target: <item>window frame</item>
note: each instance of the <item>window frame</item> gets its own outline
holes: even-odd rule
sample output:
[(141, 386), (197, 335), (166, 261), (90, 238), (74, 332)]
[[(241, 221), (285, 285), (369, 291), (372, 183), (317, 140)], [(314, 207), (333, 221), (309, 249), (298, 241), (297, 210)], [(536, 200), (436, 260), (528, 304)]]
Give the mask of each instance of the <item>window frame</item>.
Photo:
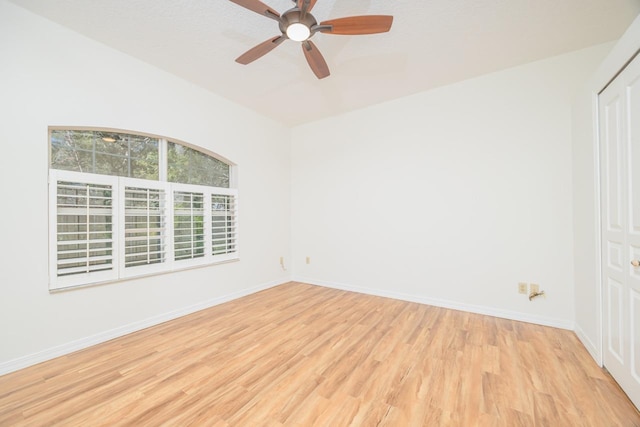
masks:
[[(162, 149), (170, 141), (198, 151), (206, 155), (212, 155), (207, 151), (174, 139), (152, 136), (159, 139), (159, 180), (150, 180), (112, 175), (106, 175), (51, 168), (50, 159), (48, 176), (49, 186), (49, 291), (58, 291), (123, 281), (131, 279), (236, 261), (240, 259), (239, 244), (238, 209), (239, 205), (237, 188), (234, 188), (237, 166), (218, 155), (211, 156), (229, 165), (229, 188), (168, 182), (166, 156)], [(104, 271), (74, 274), (66, 276), (58, 276), (58, 181), (92, 185), (111, 185), (111, 207), (112, 269)], [(164, 249), (164, 258), (161, 262), (127, 266), (126, 241), (126, 216), (125, 193), (127, 188), (158, 190), (164, 192), (164, 205), (161, 216), (164, 221), (163, 233), (161, 243)], [(203, 222), (204, 252), (202, 257), (175, 260), (174, 200), (175, 192), (187, 192), (203, 194)], [(225, 214), (233, 219), (225, 225), (229, 227), (233, 251), (214, 255), (212, 232), (213, 222), (212, 198), (218, 196), (231, 196), (231, 209), (225, 210)], [(49, 130), (87, 130), (99, 132), (104, 129), (71, 127), (53, 127)], [(114, 132), (136, 135), (151, 136), (147, 134), (109, 129)], [(49, 153), (51, 153), (51, 132), (49, 132)]]

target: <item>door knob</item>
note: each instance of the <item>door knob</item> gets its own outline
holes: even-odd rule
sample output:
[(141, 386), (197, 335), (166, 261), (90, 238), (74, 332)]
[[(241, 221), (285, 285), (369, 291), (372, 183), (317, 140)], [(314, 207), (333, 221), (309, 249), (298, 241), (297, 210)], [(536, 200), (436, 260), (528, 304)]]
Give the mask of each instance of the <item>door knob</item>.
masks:
[(640, 267), (640, 260), (639, 260), (636, 259), (631, 261), (631, 265), (634, 267)]

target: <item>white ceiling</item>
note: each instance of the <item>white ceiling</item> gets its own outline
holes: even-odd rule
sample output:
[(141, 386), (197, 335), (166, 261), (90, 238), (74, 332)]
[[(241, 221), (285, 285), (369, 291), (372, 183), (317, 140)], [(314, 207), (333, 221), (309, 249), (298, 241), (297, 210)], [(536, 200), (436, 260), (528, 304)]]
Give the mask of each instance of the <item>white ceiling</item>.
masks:
[[(360, 36), (315, 35), (312, 39), (327, 60), (332, 76), (318, 81), (309, 69), (298, 42), (287, 41), (259, 60), (246, 66), (237, 64), (234, 59), (255, 45), (280, 34), (276, 22), (225, 0), (10, 0), (15, 3), (112, 47), (147, 62), (289, 126), (300, 124), (502, 69), (619, 38), (640, 11), (640, 0), (319, 0), (312, 13), (318, 21), (354, 15), (386, 14), (395, 16), (390, 33)], [(282, 13), (293, 6), (292, 0), (262, 0), (270, 7)]]

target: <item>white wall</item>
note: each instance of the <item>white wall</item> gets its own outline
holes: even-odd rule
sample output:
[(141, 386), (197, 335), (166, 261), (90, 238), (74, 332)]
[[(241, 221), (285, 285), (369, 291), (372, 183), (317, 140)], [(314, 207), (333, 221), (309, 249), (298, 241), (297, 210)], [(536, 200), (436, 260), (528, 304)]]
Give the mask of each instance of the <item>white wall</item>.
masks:
[(598, 154), (597, 121), (597, 95), (636, 52), (640, 51), (640, 17), (637, 17), (585, 85), (578, 91), (573, 104), (573, 188), (574, 198), (573, 203), (575, 297), (576, 305), (576, 332), (586, 347), (598, 362), (602, 363), (601, 271), (600, 267), (599, 214)]
[[(611, 47), (606, 44), (499, 72), (292, 129), (292, 230), (294, 279), (303, 281), (563, 327), (572, 329), (574, 317), (572, 203), (571, 98), (580, 83), (584, 81)], [(531, 302), (516, 290), (520, 281), (539, 283), (548, 296)]]
[[(178, 315), (290, 279), (277, 263), (283, 255), (288, 267), (292, 240), (295, 253), (294, 276), (298, 280), (571, 328), (575, 310), (576, 330), (594, 356), (600, 353), (599, 282), (597, 268), (597, 194), (592, 116), (595, 94), (630, 52), (640, 48), (640, 23), (638, 19), (586, 86), (581, 84), (611, 47), (599, 46), (485, 76), (289, 130), (195, 86), (0, 0), (0, 145), (0, 182), (3, 208), (0, 217), (0, 337), (0, 374)], [(51, 125), (114, 127), (177, 138), (219, 153), (240, 165), (241, 262), (50, 295), (47, 284), (47, 127)], [(539, 282), (549, 297), (531, 303), (515, 289), (518, 281)], [(572, 107), (570, 100), (577, 87), (582, 87)]]
[[(2, 151), (0, 162), (2, 205), (0, 223), (0, 374), (87, 345), (199, 308), (262, 288), (287, 281), (290, 277), (279, 267), (279, 256), (290, 256), (290, 130), (195, 86), (30, 13), (4, 0), (0, 0), (0, 139)], [(179, 139), (215, 152), (239, 164), (240, 236), (241, 258), (238, 262), (55, 294), (48, 293), (47, 204), (48, 142), (47, 127), (51, 125), (108, 127), (145, 132)]]

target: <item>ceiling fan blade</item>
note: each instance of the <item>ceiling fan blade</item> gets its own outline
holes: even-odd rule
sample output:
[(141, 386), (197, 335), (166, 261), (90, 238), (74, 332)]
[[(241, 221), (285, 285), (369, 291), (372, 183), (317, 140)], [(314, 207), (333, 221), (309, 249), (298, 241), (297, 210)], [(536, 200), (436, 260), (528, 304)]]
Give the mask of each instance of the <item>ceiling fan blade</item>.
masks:
[(286, 38), (282, 36), (276, 36), (252, 48), (236, 59), (236, 63), (237, 62), (241, 64), (246, 65), (258, 59), (266, 54), (283, 42)]
[(393, 16), (383, 15), (369, 15), (365, 16), (357, 16), (341, 18), (325, 21), (318, 24), (321, 26), (330, 25), (333, 29), (320, 29), (321, 32), (329, 34), (346, 35), (359, 35), (381, 33), (389, 31), (393, 21)]
[(278, 20), (280, 16), (278, 12), (272, 9), (265, 4), (258, 0), (229, 0), (245, 8), (255, 12), (261, 15), (266, 16)]
[(322, 55), (313, 42), (308, 40), (302, 43), (302, 48), (306, 59), (310, 67), (319, 80), (329, 76), (330, 72), (325, 60)]
[(317, 0), (297, 0), (297, 5), (296, 5), (299, 9), (303, 10), (303, 8), (305, 1), (309, 2), (308, 3), (307, 9), (304, 11), (305, 13), (311, 11), (315, 5), (317, 1)]

